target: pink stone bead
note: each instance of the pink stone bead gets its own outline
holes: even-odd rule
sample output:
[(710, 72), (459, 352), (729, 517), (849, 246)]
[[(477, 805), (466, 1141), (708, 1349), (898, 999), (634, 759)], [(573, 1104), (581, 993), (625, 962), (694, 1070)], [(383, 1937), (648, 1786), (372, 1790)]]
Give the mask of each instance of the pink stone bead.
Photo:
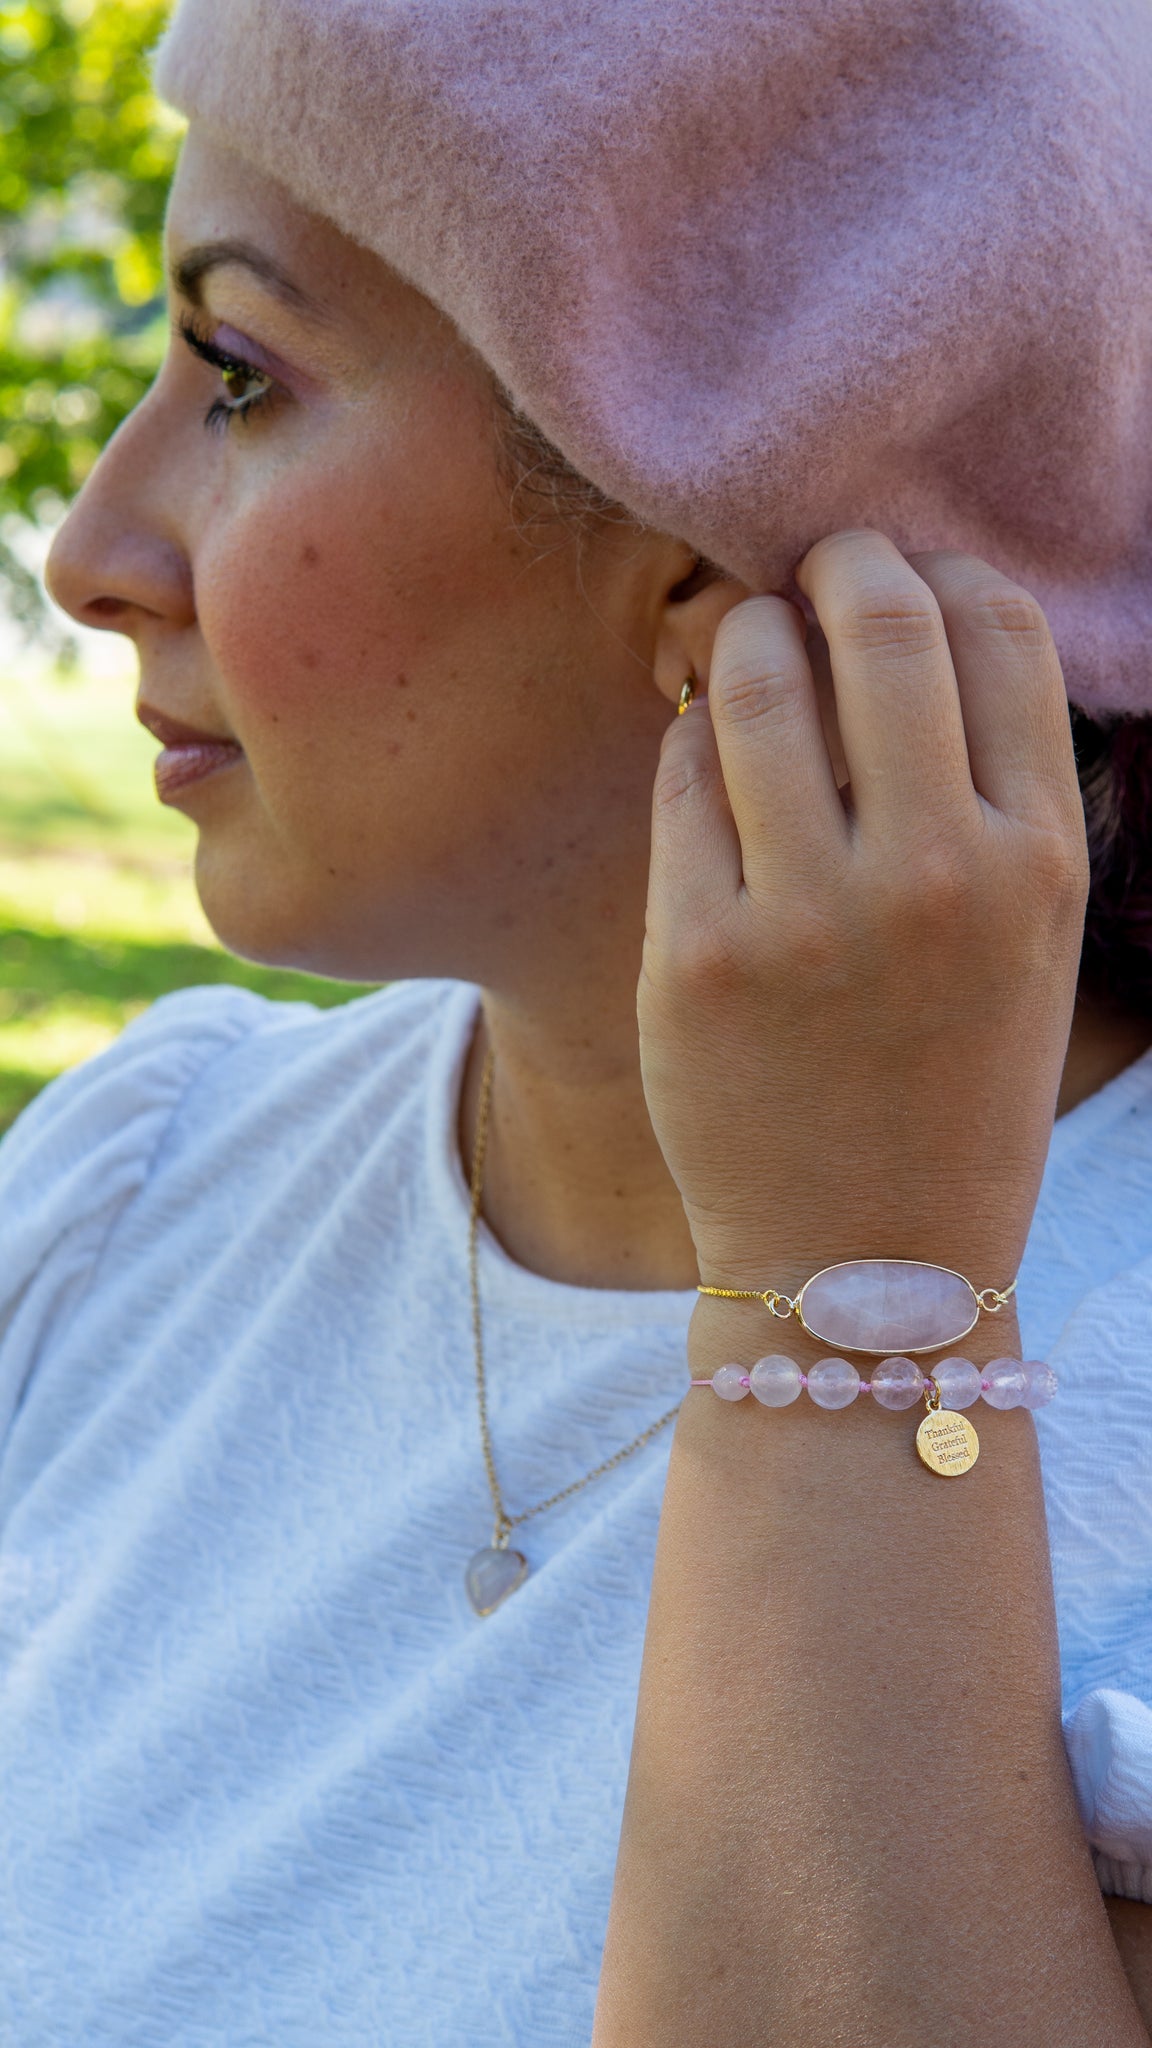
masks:
[(740, 1401), (749, 1393), (748, 1376), (742, 1366), (735, 1364), (726, 1364), (717, 1369), (712, 1377), (711, 1384), (713, 1389), (720, 1398), (727, 1401)]
[(784, 1355), (769, 1355), (756, 1362), (750, 1373), (750, 1390), (758, 1401), (771, 1408), (780, 1408), (789, 1405), (799, 1397), (802, 1385), (802, 1377), (799, 1365)]
[(1058, 1385), (1057, 1376), (1048, 1364), (1042, 1361), (1029, 1361), (1024, 1363), (1025, 1386), (1020, 1405), (1030, 1410), (1035, 1410), (1045, 1405), (1054, 1397)]
[(1020, 1406), (1026, 1383), (1025, 1373), (1021, 1361), (1006, 1357), (994, 1361), (984, 1368), (982, 1379), (983, 1398), (990, 1407), (1000, 1410), (1010, 1410)]
[(950, 1357), (931, 1367), (931, 1376), (939, 1389), (941, 1409), (959, 1412), (971, 1406), (981, 1397), (981, 1374), (972, 1362), (961, 1357)]
[(855, 1366), (842, 1359), (833, 1357), (824, 1359), (809, 1369), (807, 1376), (807, 1393), (816, 1405), (827, 1410), (837, 1410), (845, 1408), (857, 1398), (860, 1386), (860, 1376)]
[(975, 1295), (965, 1279), (945, 1269), (901, 1260), (866, 1260), (841, 1263), (812, 1278), (800, 1291), (803, 1323), (815, 1336), (848, 1349), (897, 1353), (909, 1349), (930, 1349), (956, 1340), (972, 1328), (979, 1311)]
[(914, 1361), (903, 1357), (893, 1357), (883, 1361), (874, 1368), (871, 1374), (871, 1390), (875, 1399), (881, 1406), (890, 1410), (904, 1410), (913, 1406), (923, 1395), (925, 1383), (923, 1374)]

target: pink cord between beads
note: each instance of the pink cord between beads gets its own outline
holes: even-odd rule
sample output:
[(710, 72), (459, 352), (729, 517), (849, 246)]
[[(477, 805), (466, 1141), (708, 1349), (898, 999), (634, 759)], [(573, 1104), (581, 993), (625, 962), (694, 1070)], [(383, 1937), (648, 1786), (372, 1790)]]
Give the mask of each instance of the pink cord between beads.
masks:
[[(1046, 1391), (1042, 1391), (1038, 1400), (1022, 1401), (1018, 1404), (1030, 1408), (1044, 1405), (1051, 1399), (1057, 1384), (1050, 1368), (1044, 1367), (1049, 1384)], [(714, 1387), (715, 1375), (701, 1378), (692, 1378), (689, 1383), (693, 1387)], [(981, 1373), (979, 1377), (980, 1395), (986, 1396), (993, 1391), (994, 1384)], [(872, 1394), (874, 1390), (872, 1382), (860, 1379), (856, 1392)], [(741, 1374), (738, 1383), (745, 1391), (753, 1391), (750, 1374)], [(925, 1375), (922, 1391), (927, 1393), (933, 1388), (933, 1374)], [(799, 1376), (799, 1390), (808, 1390), (809, 1376), (801, 1372)], [(1038, 1365), (1030, 1364), (1027, 1369), (1031, 1372), (1041, 1369)], [(970, 1361), (960, 1361), (966, 1365)]]

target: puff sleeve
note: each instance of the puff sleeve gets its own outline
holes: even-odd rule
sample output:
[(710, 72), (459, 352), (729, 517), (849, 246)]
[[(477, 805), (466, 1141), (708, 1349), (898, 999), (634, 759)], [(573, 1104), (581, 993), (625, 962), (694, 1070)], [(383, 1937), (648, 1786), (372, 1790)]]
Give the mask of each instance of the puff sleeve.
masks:
[(161, 998), (130, 1024), (106, 1050), (51, 1082), (22, 1114), (0, 1144), (0, 1446), (4, 1443), (22, 1393), (45, 1347), (77, 1312), (120, 1217), (144, 1186), (174, 1114), (188, 1087), (212, 1060), (252, 1029), (269, 1007), (266, 999), (229, 985), (189, 988)]
[(1057, 1399), (1038, 1416), (1061, 1654), (1065, 1742), (1082, 1819), (1103, 1892), (1152, 1903), (1152, 1260), (1144, 1259), (1084, 1296), (1049, 1353), (1061, 1384)]
[(1092, 1848), (1098, 1878), (1103, 1893), (1152, 1904), (1152, 1710), (1138, 1697), (1103, 1686), (1087, 1695), (1065, 1723), (1065, 1740), (1085, 1830)]

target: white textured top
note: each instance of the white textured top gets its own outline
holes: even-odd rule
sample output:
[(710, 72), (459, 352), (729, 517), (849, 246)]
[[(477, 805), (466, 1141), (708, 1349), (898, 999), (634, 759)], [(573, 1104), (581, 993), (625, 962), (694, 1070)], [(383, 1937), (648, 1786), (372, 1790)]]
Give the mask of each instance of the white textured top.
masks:
[[(0, 1147), (0, 2033), (25, 2048), (489, 2048), (587, 2048), (625, 1784), (650, 1575), (670, 1433), (520, 1532), (533, 1574), (504, 1607), (480, 1621), (466, 1604), (462, 1571), (492, 1527), (477, 1429), (466, 1259), (468, 1199), (454, 1138), (459, 1084), (478, 993), (465, 983), (406, 983), (327, 1012), (218, 987), (163, 998), (105, 1053), (46, 1089)], [(1058, 1122), (1018, 1289), (1026, 1353), (1053, 1359), (1061, 1392), (1039, 1416), (1058, 1602), (1069, 1750), (1104, 1889), (1152, 1901), (1152, 1052)], [(496, 1458), (513, 1512), (581, 1475), (680, 1398), (691, 1293), (629, 1293), (564, 1287), (518, 1268), (482, 1230), (481, 1273)]]

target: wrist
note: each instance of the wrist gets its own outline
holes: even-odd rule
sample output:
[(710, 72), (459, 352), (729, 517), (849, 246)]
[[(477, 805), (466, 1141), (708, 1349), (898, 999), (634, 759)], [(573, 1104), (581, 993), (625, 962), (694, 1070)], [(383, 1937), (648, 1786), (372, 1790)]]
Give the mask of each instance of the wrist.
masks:
[[(909, 1230), (902, 1243), (887, 1226), (879, 1230), (866, 1226), (851, 1230), (829, 1228), (814, 1238), (805, 1232), (804, 1243), (818, 1242), (821, 1248), (815, 1255), (786, 1242), (765, 1249), (762, 1242), (750, 1243), (729, 1235), (719, 1238), (692, 1230), (700, 1282), (709, 1286), (761, 1294), (772, 1289), (793, 1299), (813, 1276), (835, 1266), (889, 1260), (936, 1267), (965, 1277), (973, 1292), (1007, 1288), (1016, 1277), (1028, 1229), (1010, 1236), (998, 1227), (988, 1242), (987, 1233), (964, 1226), (927, 1232)], [(888, 1249), (875, 1250), (876, 1243), (886, 1241)]]
[[(845, 1355), (866, 1378), (870, 1366), (879, 1363), (881, 1358), (827, 1342), (808, 1333), (794, 1316), (776, 1317), (760, 1301), (732, 1301), (700, 1295), (688, 1326), (687, 1358), (694, 1374), (710, 1373), (726, 1362), (749, 1366), (762, 1356), (777, 1354), (792, 1358), (804, 1370), (824, 1357)], [(950, 1356), (962, 1356), (980, 1367), (999, 1357), (1022, 1357), (1018, 1312), (1013, 1301), (994, 1314), (982, 1313), (976, 1325), (962, 1338), (928, 1352), (893, 1350), (890, 1355), (912, 1356), (925, 1375), (930, 1376), (933, 1365)]]
[(1002, 1287), (975, 1284), (959, 1270), (922, 1258), (870, 1256), (831, 1261), (807, 1274), (789, 1295), (777, 1280), (771, 1288), (739, 1284), (729, 1269), (700, 1283), (699, 1307), (730, 1312), (718, 1328), (747, 1342), (748, 1312), (753, 1310), (766, 1331), (775, 1324), (773, 1353), (792, 1345), (816, 1356), (862, 1355), (873, 1358), (965, 1356), (964, 1346), (992, 1344), (991, 1357), (1007, 1356), (1006, 1342), (1019, 1340), (1013, 1277)]

